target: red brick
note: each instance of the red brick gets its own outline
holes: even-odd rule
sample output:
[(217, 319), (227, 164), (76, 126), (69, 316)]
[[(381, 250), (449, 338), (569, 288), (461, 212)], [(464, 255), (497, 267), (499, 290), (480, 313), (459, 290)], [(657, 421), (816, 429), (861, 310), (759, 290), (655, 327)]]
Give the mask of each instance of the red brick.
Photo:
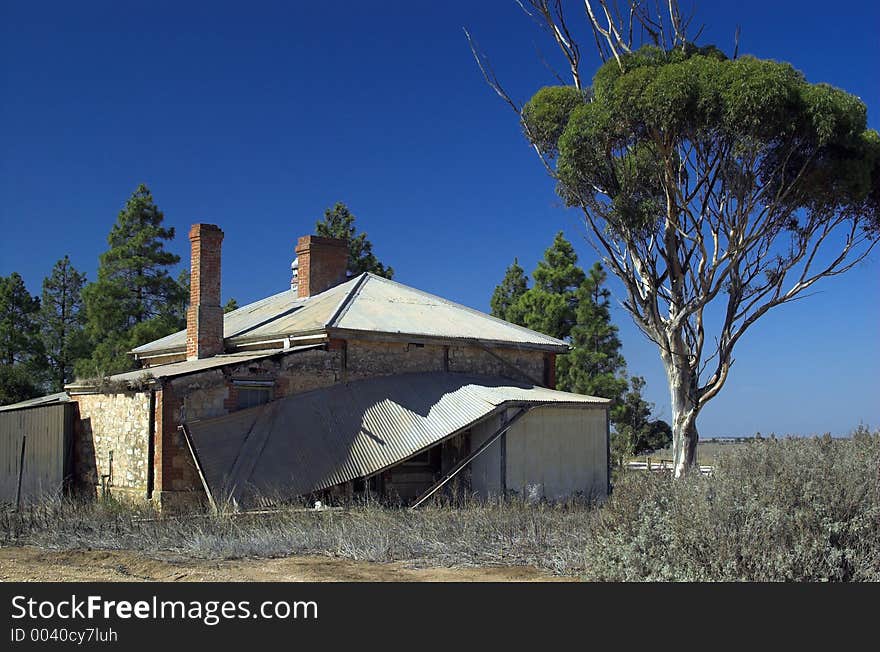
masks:
[(308, 235), (299, 238), (295, 251), (299, 261), (297, 285), (299, 298), (315, 295), (347, 280), (348, 246), (346, 240)]
[(214, 224), (193, 224), (189, 233), (191, 244), (191, 278), (190, 303), (187, 313), (187, 336), (186, 345), (187, 359), (211, 357), (224, 351), (223, 336), (223, 311), (220, 305), (221, 295), (221, 249), (224, 233)]

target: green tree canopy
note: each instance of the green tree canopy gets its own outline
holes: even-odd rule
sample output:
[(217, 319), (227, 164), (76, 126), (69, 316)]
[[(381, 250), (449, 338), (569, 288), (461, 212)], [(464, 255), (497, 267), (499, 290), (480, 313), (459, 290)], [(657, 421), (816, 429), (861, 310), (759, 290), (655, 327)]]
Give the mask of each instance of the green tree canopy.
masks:
[(49, 382), (51, 390), (57, 392), (62, 391), (65, 384), (72, 380), (75, 362), (89, 355), (89, 341), (85, 334), (85, 313), (83, 309), (81, 293), (85, 283), (85, 275), (77, 271), (71, 263), (69, 257), (65, 257), (56, 262), (50, 275), (43, 280), (42, 297), (39, 319), (40, 332), (49, 370)]
[(16, 365), (0, 364), (0, 405), (6, 405), (37, 397), (43, 394), (43, 389), (35, 379), (34, 374), (24, 365)]
[(507, 269), (501, 283), (496, 287), (490, 300), (491, 314), (502, 319), (507, 319), (511, 308), (522, 296), (528, 289), (528, 278), (523, 269), (518, 263), (518, 259), (514, 258), (513, 262)]
[[(656, 44), (635, 48), (625, 26), (609, 29), (587, 12), (605, 62), (595, 74), (591, 88), (582, 87), (577, 44), (554, 37), (571, 65), (573, 85), (540, 89), (519, 112), (525, 133), (558, 183), (558, 192), (568, 205), (582, 209), (593, 244), (603, 253), (607, 268), (623, 282), (627, 297), (624, 305), (640, 329), (656, 343), (670, 383), (676, 476), (694, 464), (699, 411), (723, 388), (732, 365), (734, 346), (748, 329), (770, 309), (796, 299), (820, 279), (843, 273), (864, 258), (876, 243), (880, 221), (880, 135), (867, 127), (867, 108), (859, 98), (826, 84), (811, 84), (789, 64), (747, 56), (728, 58), (716, 46), (698, 47), (687, 41), (677, 2), (669, 2), (670, 31), (660, 31), (640, 12), (630, 16)], [(544, 0), (534, 2), (550, 34), (568, 34), (559, 6), (554, 9)], [(704, 313), (711, 304), (722, 319), (710, 329)], [(509, 100), (490, 75), (492, 86)]]
[(365, 232), (358, 233), (355, 224), (355, 217), (344, 203), (338, 201), (334, 206), (324, 211), (324, 217), (316, 222), (316, 234), (323, 237), (330, 237), (348, 240), (349, 249), (348, 274), (353, 277), (366, 271), (389, 279), (393, 277), (394, 271), (392, 267), (383, 265), (373, 253), (373, 244), (368, 240)]
[(228, 313), (237, 310), (240, 306), (235, 298), (231, 298), (223, 305), (223, 312)]
[(509, 321), (560, 339), (567, 339), (576, 321), (577, 292), (585, 278), (584, 272), (577, 264), (577, 255), (573, 247), (562, 232), (557, 232), (553, 242), (537, 265), (532, 275), (535, 283), (508, 306), (504, 318)]
[(39, 336), (39, 325), (37, 319), (40, 308), (40, 300), (29, 293), (20, 274), (13, 272), (9, 277), (0, 277), (0, 362), (7, 365), (31, 363), (40, 355), (42, 349)]
[(92, 357), (77, 364), (77, 373), (83, 376), (105, 375), (133, 369), (135, 363), (128, 353), (132, 348), (180, 329), (183, 323), (180, 308), (185, 303), (184, 288), (169, 274), (169, 268), (180, 262), (180, 257), (165, 250), (165, 243), (174, 239), (174, 228), (163, 227), (164, 215), (156, 205), (148, 188), (142, 183), (126, 202), (108, 236), (108, 250), (100, 256), (97, 281), (83, 288), (83, 299), (87, 318), (86, 329), (95, 346)]
[(654, 406), (643, 398), (644, 378), (632, 376), (629, 388), (622, 396), (620, 401), (612, 407), (612, 415), (615, 427), (611, 442), (612, 452), (618, 463), (623, 463), (627, 457), (653, 451), (668, 446), (672, 439), (671, 427), (664, 420), (650, 420)]
[(628, 379), (617, 326), (612, 322), (610, 308), (610, 291), (604, 286), (607, 276), (600, 263), (595, 263), (586, 275), (579, 265), (577, 255), (572, 245), (560, 231), (533, 273), (535, 285), (528, 289), (528, 279), (516, 260), (507, 270), (501, 284), (496, 287), (491, 302), (494, 316), (570, 342), (573, 348), (571, 352), (556, 358), (556, 387), (560, 390), (611, 398), (611, 418), (615, 433), (615, 445), (622, 455), (630, 455), (652, 442), (651, 405), (642, 399), (644, 379), (634, 376)]
[(592, 266), (576, 293), (575, 324), (571, 329), (570, 340), (573, 347), (572, 353), (557, 357), (557, 385), (561, 390), (611, 398), (617, 406), (627, 388), (626, 363), (621, 352), (622, 344), (618, 336), (618, 328), (611, 319), (610, 306), (610, 292), (605, 286), (607, 275), (599, 262)]
[(45, 358), (40, 338), (38, 319), (40, 304), (39, 298), (30, 295), (21, 276), (14, 272), (7, 277), (0, 277), (0, 405), (12, 403), (38, 396), (43, 393), (42, 382), (45, 372)]

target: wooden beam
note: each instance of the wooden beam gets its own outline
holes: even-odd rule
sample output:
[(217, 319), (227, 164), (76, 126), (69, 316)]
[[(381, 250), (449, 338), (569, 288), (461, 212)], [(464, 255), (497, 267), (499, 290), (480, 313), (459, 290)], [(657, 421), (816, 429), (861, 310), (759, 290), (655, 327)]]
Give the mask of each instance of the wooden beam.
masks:
[(185, 424), (181, 424), (177, 427), (183, 434), (188, 447), (190, 451), (201, 480), (209, 502), (213, 511), (216, 513), (218, 509), (209, 487), (201, 464), (197, 453), (192, 441), (191, 436)]
[(446, 484), (456, 475), (472, 461), (486, 450), (503, 435), (521, 418), (528, 412), (538, 406), (530, 406), (528, 407), (522, 407), (510, 420), (505, 423), (494, 433), (479, 447), (473, 452), (458, 463), (437, 482), (419, 497), (409, 509), (415, 509), (424, 502)]

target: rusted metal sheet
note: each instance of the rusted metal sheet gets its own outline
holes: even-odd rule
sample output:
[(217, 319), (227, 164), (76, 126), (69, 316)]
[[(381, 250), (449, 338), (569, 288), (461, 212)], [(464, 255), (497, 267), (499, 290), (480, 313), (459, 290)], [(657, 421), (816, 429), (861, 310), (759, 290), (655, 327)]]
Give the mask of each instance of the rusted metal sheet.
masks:
[[(16, 503), (20, 475), (22, 501), (33, 501), (60, 494), (70, 474), (72, 458), (73, 415), (76, 404), (56, 401), (48, 404), (8, 410), (0, 412), (0, 502)], [(23, 440), (24, 444), (24, 465), (21, 464)]]
[(396, 464), (510, 406), (515, 405), (563, 405), (604, 410), (608, 400), (513, 383), (508, 379), (449, 373), (418, 373), (376, 378), (338, 385), (297, 395), (214, 419), (187, 423), (215, 501), (222, 502), (231, 496), (240, 501), (252, 495), (301, 495), (374, 474)]

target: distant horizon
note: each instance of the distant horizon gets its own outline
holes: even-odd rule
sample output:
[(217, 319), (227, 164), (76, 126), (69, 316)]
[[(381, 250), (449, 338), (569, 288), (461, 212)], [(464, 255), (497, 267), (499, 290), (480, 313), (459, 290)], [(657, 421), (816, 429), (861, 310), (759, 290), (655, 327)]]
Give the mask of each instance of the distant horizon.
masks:
[[(147, 28), (141, 10), (107, 3), (5, 4), (0, 11), (0, 88), (6, 101), (0, 107), (0, 194), (5, 198), (0, 209), (0, 276), (19, 271), (32, 294), (39, 294), (42, 280), (65, 253), (92, 282), (115, 217), (139, 183), (146, 183), (177, 235), (166, 249), (182, 257), (171, 276), (189, 264), (187, 230), (193, 222), (217, 223), (226, 234), (223, 246), (223, 299), (235, 298), (241, 306), (287, 289), (297, 236), (313, 233), (315, 221), (338, 200), (346, 203), (373, 244), (378, 259), (395, 268), (395, 280), (488, 313), (491, 294), (515, 256), (529, 276), (558, 230), (571, 240), (585, 269), (597, 259), (576, 212), (562, 208), (553, 184), (526, 143), (513, 113), (487, 88), (475, 65), (461, 29), (465, 25), (487, 54), (511, 93), (520, 101), (554, 80), (535, 53), (535, 43), (552, 64), (564, 69), (546, 39), (512, 1), (458, 2), (374, 7), (345, 3), (310, 6), (216, 3), (208, 13), (198, 6), (159, 3), (151, 8)], [(775, 433), (847, 437), (860, 423), (880, 427), (877, 372), (880, 367), (880, 247), (850, 273), (819, 282), (810, 298), (773, 310), (741, 340), (726, 388), (700, 413), (700, 439)], [(697, 7), (697, 22), (706, 26), (700, 41), (732, 50), (736, 25), (742, 25), (739, 52), (790, 62), (812, 82), (826, 81), (860, 97), (867, 104), (869, 127), (880, 128), (880, 88), (876, 82), (880, 3), (846, 2), (835, 4), (835, 17), (847, 30), (829, 30), (826, 4), (744, 2)], [(646, 377), (646, 398), (655, 404), (655, 417), (670, 421), (669, 393), (656, 346), (644, 337), (620, 305), (624, 288), (609, 274), (613, 322), (618, 325), (629, 373)], [(582, 34), (584, 71), (591, 74), (599, 64), (588, 32)], [(574, 11), (571, 21), (583, 29), (582, 16)]]

